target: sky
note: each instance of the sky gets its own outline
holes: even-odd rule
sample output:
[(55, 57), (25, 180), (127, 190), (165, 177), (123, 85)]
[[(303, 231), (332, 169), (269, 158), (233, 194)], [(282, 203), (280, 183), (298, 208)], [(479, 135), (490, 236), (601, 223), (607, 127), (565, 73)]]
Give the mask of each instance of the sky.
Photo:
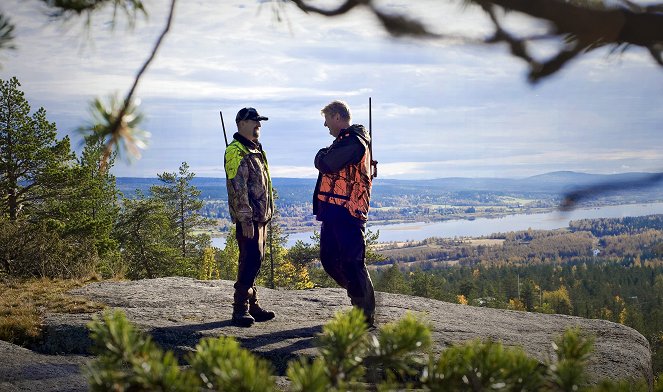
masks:
[[(366, 10), (357, 9), (342, 17), (329, 18), (305, 13), (286, 3), (248, 0), (191, 0), (178, 2), (174, 23), (156, 57), (135, 91), (145, 118), (140, 128), (152, 134), (140, 160), (122, 154), (111, 171), (119, 177), (156, 177), (157, 173), (176, 172), (184, 161), (198, 177), (224, 177), (223, 160), (224, 143), (219, 111), (223, 111), (229, 141), (236, 129), (233, 119), (240, 108), (251, 105), (270, 120), (263, 121), (260, 140), (267, 153), (273, 177), (316, 177), (313, 159), (318, 150), (332, 143), (319, 109), (337, 98), (350, 104), (353, 122), (369, 126), (368, 100), (372, 100), (373, 151), (381, 178), (420, 179), (451, 177), (488, 177), (519, 178), (562, 170), (604, 174), (628, 172), (657, 172), (663, 169), (663, 67), (657, 66), (645, 49), (634, 47), (619, 55), (602, 48), (574, 61), (556, 75), (533, 86), (526, 81), (526, 64), (508, 54), (506, 46), (474, 44), (455, 39), (437, 40), (393, 39)], [(145, 0), (148, 18), (140, 17), (133, 30), (121, 24), (110, 30), (110, 11), (94, 15), (87, 30), (79, 18), (65, 23), (48, 19), (41, 1), (3, 0), (0, 9), (16, 26), (16, 50), (0, 52), (0, 75), (4, 81), (16, 75), (33, 110), (44, 106), (49, 120), (57, 124), (59, 138), (69, 134), (73, 146), (80, 152), (81, 138), (78, 128), (90, 123), (89, 103), (96, 97), (125, 96), (166, 22), (168, 0)], [(488, 18), (479, 9), (462, 7), (459, 1), (421, 0), (381, 0), (380, 9), (414, 15), (434, 31), (481, 40), (492, 32)], [(544, 25), (514, 13), (502, 17), (511, 32), (542, 33)], [(541, 42), (536, 49), (540, 56), (549, 55), (557, 42)]]

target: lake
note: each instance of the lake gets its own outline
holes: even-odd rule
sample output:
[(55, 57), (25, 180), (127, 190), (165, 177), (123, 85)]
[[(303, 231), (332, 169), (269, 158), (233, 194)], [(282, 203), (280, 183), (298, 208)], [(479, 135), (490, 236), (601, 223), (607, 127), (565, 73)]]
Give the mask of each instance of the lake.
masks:
[[(663, 203), (649, 203), (598, 207), (586, 209), (578, 209), (566, 212), (555, 211), (546, 213), (510, 215), (498, 218), (478, 218), (474, 220), (451, 220), (438, 222), (420, 223), (409, 223), (386, 225), (368, 225), (369, 229), (374, 232), (381, 231), (378, 241), (383, 242), (417, 240), (421, 240), (431, 237), (451, 238), (456, 237), (473, 237), (486, 236), (494, 233), (524, 230), (529, 228), (537, 230), (551, 230), (567, 227), (571, 220), (602, 218), (617, 218), (631, 216), (641, 216), (655, 214), (663, 214)], [(287, 247), (292, 246), (298, 240), (310, 243), (313, 232), (289, 234)], [(221, 246), (225, 244), (224, 239)]]

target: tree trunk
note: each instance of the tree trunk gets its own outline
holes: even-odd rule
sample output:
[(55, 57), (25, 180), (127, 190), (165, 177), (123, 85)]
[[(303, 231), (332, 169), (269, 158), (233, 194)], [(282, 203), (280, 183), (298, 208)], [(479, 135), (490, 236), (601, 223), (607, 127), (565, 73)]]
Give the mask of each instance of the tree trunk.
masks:
[(19, 205), (17, 192), (17, 188), (13, 185), (10, 190), (8, 195), (8, 199), (9, 215), (10, 221), (15, 222), (17, 219), (19, 209)]
[(184, 200), (183, 198), (181, 201), (180, 199), (180, 205), (181, 233), (181, 237), (182, 255), (184, 259), (186, 256), (186, 238), (185, 221)]

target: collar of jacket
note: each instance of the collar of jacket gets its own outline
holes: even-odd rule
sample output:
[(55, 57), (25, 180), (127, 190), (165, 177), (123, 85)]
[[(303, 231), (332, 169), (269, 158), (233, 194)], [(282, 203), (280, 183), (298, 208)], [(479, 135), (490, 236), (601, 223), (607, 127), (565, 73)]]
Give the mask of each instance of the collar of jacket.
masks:
[(262, 151), (262, 148), (260, 143), (258, 142), (254, 142), (248, 139), (236, 132), (233, 136), (233, 138), (241, 143), (245, 146), (250, 149), (261, 151)]
[(368, 144), (370, 143), (370, 137), (366, 131), (363, 125), (359, 124), (352, 124), (350, 127), (342, 129), (337, 137), (334, 142), (338, 142), (348, 136), (353, 135), (357, 136), (363, 143)]

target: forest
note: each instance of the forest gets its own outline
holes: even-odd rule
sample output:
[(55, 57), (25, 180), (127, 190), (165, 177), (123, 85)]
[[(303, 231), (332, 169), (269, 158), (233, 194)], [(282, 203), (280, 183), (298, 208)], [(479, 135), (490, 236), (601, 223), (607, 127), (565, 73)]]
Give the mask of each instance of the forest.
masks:
[(663, 229), (663, 214), (649, 216), (571, 221), (568, 230), (536, 231), (530, 230), (492, 235), (492, 245), (483, 245), (481, 241), (440, 239), (432, 238), (420, 243), (411, 243), (396, 249), (378, 251), (386, 259), (374, 267), (374, 282), (377, 290), (425, 297), (471, 305), (535, 312), (553, 313), (608, 320), (629, 326), (639, 331), (649, 340), (652, 349), (655, 373), (663, 370)]

